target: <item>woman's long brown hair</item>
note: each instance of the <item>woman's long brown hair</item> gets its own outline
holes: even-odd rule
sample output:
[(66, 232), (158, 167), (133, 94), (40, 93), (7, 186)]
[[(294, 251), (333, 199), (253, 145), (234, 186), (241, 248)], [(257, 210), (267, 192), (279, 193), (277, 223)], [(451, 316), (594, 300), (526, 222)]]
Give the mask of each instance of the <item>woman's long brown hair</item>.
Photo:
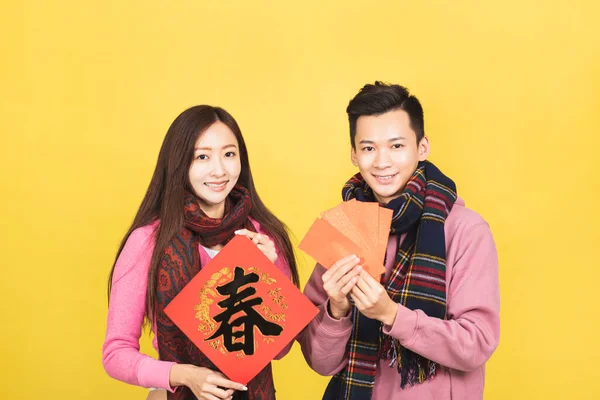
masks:
[(110, 298), (113, 275), (116, 262), (132, 232), (137, 229), (159, 220), (155, 236), (155, 245), (149, 270), (146, 297), (146, 317), (151, 324), (154, 320), (158, 267), (161, 258), (170, 241), (184, 226), (184, 194), (186, 190), (193, 192), (189, 179), (189, 169), (193, 159), (194, 146), (199, 136), (215, 122), (220, 121), (229, 127), (238, 141), (241, 166), (241, 172), (237, 182), (249, 191), (252, 203), (251, 215), (274, 240), (290, 268), (293, 283), (299, 287), (299, 278), (295, 256), (286, 226), (268, 210), (260, 198), (256, 190), (252, 176), (247, 149), (240, 129), (234, 118), (223, 108), (201, 105), (187, 109), (176, 118), (169, 128), (160, 150), (156, 167), (148, 188), (132, 224), (121, 243), (110, 273), (108, 283), (108, 293)]

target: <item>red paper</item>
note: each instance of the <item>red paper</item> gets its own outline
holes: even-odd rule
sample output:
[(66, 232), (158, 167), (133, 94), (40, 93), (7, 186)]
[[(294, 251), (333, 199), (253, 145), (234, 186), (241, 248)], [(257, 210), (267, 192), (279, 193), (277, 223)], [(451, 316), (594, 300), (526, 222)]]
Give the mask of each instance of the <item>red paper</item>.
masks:
[(367, 272), (377, 279), (385, 272), (385, 268), (379, 262), (373, 253), (366, 253), (354, 242), (326, 221), (318, 218), (313, 224), (299, 245), (299, 248), (304, 251), (326, 268), (330, 268), (335, 262), (344, 257), (355, 254), (361, 258), (361, 264)]
[(356, 244), (367, 252), (373, 251), (372, 246), (376, 243), (373, 239), (377, 239), (377, 235), (369, 236), (369, 232), (364, 225), (364, 221), (357, 218), (351, 219), (342, 207), (336, 207), (322, 213), (322, 218)]
[(249, 239), (243, 236), (236, 236), (194, 277), (166, 308), (165, 312), (199, 349), (231, 380), (246, 384), (268, 364), (317, 314), (318, 310)]
[[(347, 215), (353, 220), (357, 228), (364, 233), (363, 235), (368, 238), (370, 244), (365, 247), (365, 251), (374, 253), (378, 260), (378, 264), (384, 265), (385, 248), (382, 254), (379, 247), (380, 233), (385, 236), (385, 241), (386, 245), (389, 232), (389, 227), (384, 231), (380, 231), (379, 210), (381, 208), (378, 203), (370, 202), (360, 202), (354, 199), (340, 204), (337, 208), (342, 208)], [(345, 232), (343, 229), (339, 231)]]
[(371, 276), (377, 279), (385, 272), (384, 262), (392, 216), (392, 210), (380, 207), (378, 203), (372, 202), (362, 202), (352, 199), (322, 213), (322, 219), (317, 219), (305, 236), (298, 247), (304, 251), (326, 268), (330, 268), (336, 261), (348, 255), (355, 254), (361, 258), (361, 264)]

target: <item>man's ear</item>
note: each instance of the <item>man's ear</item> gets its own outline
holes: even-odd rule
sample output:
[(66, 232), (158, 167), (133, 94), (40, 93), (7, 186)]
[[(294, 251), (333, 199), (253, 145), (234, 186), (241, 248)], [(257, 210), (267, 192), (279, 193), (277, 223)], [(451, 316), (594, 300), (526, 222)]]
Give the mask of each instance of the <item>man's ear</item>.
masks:
[(355, 149), (353, 148), (355, 147), (351, 147), (351, 161), (354, 166), (358, 166), (358, 161)]
[(430, 153), (430, 145), (429, 140), (427, 136), (424, 136), (421, 140), (418, 145), (419, 159), (418, 157), (419, 161), (425, 161), (429, 155)]

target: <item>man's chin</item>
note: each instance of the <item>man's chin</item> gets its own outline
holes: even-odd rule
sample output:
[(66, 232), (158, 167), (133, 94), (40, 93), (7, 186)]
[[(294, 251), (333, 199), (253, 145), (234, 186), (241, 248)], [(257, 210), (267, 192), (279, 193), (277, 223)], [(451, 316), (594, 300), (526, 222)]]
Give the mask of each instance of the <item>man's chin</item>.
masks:
[(379, 202), (386, 204), (390, 201), (400, 196), (402, 192), (401, 188), (397, 187), (393, 189), (389, 188), (385, 188), (385, 190), (377, 190), (380, 188), (374, 187), (370, 187), (372, 188), (376, 198)]

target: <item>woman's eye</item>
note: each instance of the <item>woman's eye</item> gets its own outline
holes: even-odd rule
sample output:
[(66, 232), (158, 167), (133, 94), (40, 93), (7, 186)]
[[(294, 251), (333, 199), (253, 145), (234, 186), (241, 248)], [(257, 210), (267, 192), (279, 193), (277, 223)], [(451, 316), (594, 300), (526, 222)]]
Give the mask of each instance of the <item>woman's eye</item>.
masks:
[(204, 160), (208, 159), (208, 156), (205, 154), (201, 154), (197, 156), (196, 159)]
[(235, 157), (236, 153), (234, 152), (228, 152), (224, 155), (227, 157)]

